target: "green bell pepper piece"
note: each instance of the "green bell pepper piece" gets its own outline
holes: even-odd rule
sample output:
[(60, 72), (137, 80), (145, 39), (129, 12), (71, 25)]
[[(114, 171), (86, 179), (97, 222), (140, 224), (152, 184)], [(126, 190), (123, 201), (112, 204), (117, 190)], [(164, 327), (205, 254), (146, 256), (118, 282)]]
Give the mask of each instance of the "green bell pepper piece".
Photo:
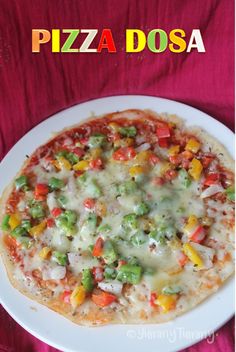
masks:
[(162, 289), (162, 293), (168, 295), (177, 294), (181, 292), (182, 290), (180, 286), (167, 286)]
[(183, 169), (179, 170), (179, 172), (178, 177), (181, 183), (181, 184), (184, 188), (188, 188), (191, 184), (191, 179), (188, 173), (185, 169)]
[(136, 229), (137, 227), (137, 215), (133, 213), (132, 213), (125, 215), (123, 218), (122, 222), (122, 226), (125, 230)]
[(129, 180), (117, 186), (117, 190), (118, 194), (123, 195), (131, 194), (135, 192), (137, 190), (137, 186), (136, 182), (132, 180)]
[(107, 139), (105, 135), (100, 133), (97, 133), (91, 136), (90, 137), (88, 142), (88, 146), (91, 148), (101, 147), (105, 145), (107, 141)]
[(232, 186), (231, 186), (227, 188), (225, 192), (226, 192), (227, 198), (231, 201), (235, 201), (235, 188)]
[(26, 234), (26, 230), (22, 227), (21, 226), (17, 226), (14, 230), (11, 231), (11, 236), (15, 238), (17, 238), (21, 236)]
[(55, 177), (51, 177), (49, 180), (48, 186), (49, 184), (50, 189), (54, 191), (54, 190), (58, 190), (63, 188), (65, 184), (64, 185), (64, 181)]
[(122, 282), (127, 283), (133, 284), (137, 284), (140, 282), (142, 274), (142, 270), (141, 266), (134, 265), (128, 264), (124, 264), (126, 265), (122, 265), (118, 270), (118, 272), (117, 279)]
[(26, 190), (28, 186), (28, 180), (27, 176), (23, 175), (22, 175), (16, 179), (15, 182), (16, 189), (19, 190), (21, 189)]
[(104, 278), (108, 280), (111, 279), (111, 280), (116, 278), (117, 274), (117, 272), (114, 266), (106, 266), (104, 270)]
[(90, 269), (84, 269), (82, 273), (82, 281), (81, 281), (83, 286), (86, 291), (87, 292), (91, 292), (93, 290), (94, 286), (93, 277), (91, 272)]
[(126, 126), (128, 127), (123, 127), (119, 128), (119, 132), (122, 136), (129, 137), (135, 137), (137, 133), (137, 130), (135, 126), (128, 126), (130, 127)]
[(113, 243), (111, 240), (106, 240), (104, 244), (102, 257), (108, 265), (114, 263), (118, 258), (118, 256)]
[(3, 231), (8, 231), (10, 228), (9, 223), (10, 215), (6, 214), (3, 218), (2, 222), (1, 227)]
[(135, 209), (135, 214), (139, 216), (145, 215), (145, 214), (149, 213), (150, 209), (148, 205), (144, 202), (142, 202), (136, 206)]
[(34, 220), (35, 219), (36, 219), (44, 217), (45, 213), (45, 212), (43, 208), (42, 204), (41, 204), (37, 202), (35, 202), (32, 206), (29, 211), (30, 211), (30, 213)]
[(59, 265), (66, 266), (67, 264), (67, 255), (61, 252), (57, 251), (53, 251), (52, 254), (52, 260), (59, 264)]

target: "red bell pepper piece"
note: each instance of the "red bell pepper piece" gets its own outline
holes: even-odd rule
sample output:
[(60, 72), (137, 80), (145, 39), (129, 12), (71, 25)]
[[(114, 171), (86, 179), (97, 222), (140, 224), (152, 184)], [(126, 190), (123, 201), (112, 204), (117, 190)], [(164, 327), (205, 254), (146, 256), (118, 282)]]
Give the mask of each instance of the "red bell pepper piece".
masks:
[(89, 164), (90, 168), (90, 169), (95, 170), (100, 170), (102, 168), (103, 164), (102, 159), (100, 158), (96, 158), (98, 159), (91, 160)]
[(169, 139), (167, 138), (162, 138), (158, 140), (158, 143), (161, 148), (168, 148), (169, 144)]
[(167, 170), (165, 173), (165, 179), (169, 181), (170, 181), (176, 178), (178, 174), (179, 173), (175, 170), (169, 169), (171, 170)]
[(113, 159), (119, 161), (127, 161), (132, 159), (136, 156), (136, 152), (134, 148), (132, 147), (124, 147), (119, 149), (113, 153)]
[(92, 198), (86, 198), (83, 202), (84, 207), (88, 209), (93, 209), (95, 207), (96, 201)]
[(164, 126), (163, 124), (163, 127), (157, 127), (156, 132), (158, 139), (167, 138), (169, 138), (171, 136), (171, 132), (169, 127), (168, 125)]
[(178, 254), (177, 259), (180, 266), (182, 267), (187, 263), (188, 259), (188, 258), (181, 250)]
[(110, 293), (104, 291), (100, 291), (102, 292), (97, 294), (92, 294), (92, 301), (97, 305), (100, 307), (104, 307), (109, 305), (118, 299), (117, 298), (115, 295), (114, 295)]
[(60, 208), (53, 208), (51, 212), (52, 216), (56, 218), (57, 217), (60, 215), (61, 215), (62, 211)]
[(150, 298), (149, 302), (152, 307), (156, 307), (157, 305), (155, 302), (157, 298), (157, 294), (155, 292), (151, 292)]
[(157, 157), (159, 156), (157, 156), (153, 153), (152, 153), (149, 158), (149, 160), (150, 164), (154, 166), (160, 162), (160, 159)]
[(101, 267), (93, 267), (92, 270), (92, 272), (95, 282), (100, 282), (102, 281), (104, 277), (103, 272), (103, 268)]
[(45, 200), (46, 196), (49, 192), (49, 188), (48, 185), (39, 183), (40, 184), (36, 184), (34, 192), (35, 199), (40, 200)]
[(203, 241), (206, 235), (205, 230), (200, 224), (191, 235), (190, 238), (193, 242), (200, 243)]
[(66, 290), (62, 293), (61, 297), (62, 301), (68, 304), (70, 303), (70, 298), (72, 291)]
[(49, 218), (46, 220), (47, 226), (48, 228), (52, 228), (54, 226), (55, 222), (53, 218)]
[(93, 256), (97, 257), (101, 256), (103, 249), (104, 240), (100, 237), (96, 240), (96, 242), (93, 249), (92, 254)]
[(212, 184), (217, 184), (219, 183), (220, 175), (219, 173), (211, 173), (207, 175), (204, 181), (204, 185), (207, 186), (214, 185)]

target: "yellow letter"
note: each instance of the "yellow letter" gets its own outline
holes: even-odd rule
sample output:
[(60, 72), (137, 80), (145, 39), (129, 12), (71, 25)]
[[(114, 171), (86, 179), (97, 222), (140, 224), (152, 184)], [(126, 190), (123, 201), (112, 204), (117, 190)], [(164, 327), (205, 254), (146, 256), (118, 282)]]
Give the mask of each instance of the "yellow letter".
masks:
[[(32, 52), (40, 52), (40, 44), (42, 44), (46, 43), (50, 41), (51, 35), (49, 31), (48, 30), (40, 29), (33, 29), (32, 32)], [(40, 34), (42, 34), (42, 38), (40, 40)]]
[(52, 52), (60, 52), (60, 30), (58, 29), (52, 29)]
[[(169, 46), (170, 51), (178, 53), (183, 52), (186, 48), (186, 43), (184, 39), (181, 38), (185, 37), (185, 31), (181, 29), (174, 29), (170, 32), (169, 37), (170, 41), (172, 42)], [(179, 47), (178, 49), (174, 48), (174, 44), (178, 46)], [(180, 33), (180, 36), (182, 37), (177, 36), (176, 33)]]
[[(141, 52), (145, 48), (146, 42), (146, 37), (144, 32), (140, 30), (136, 29), (127, 29), (126, 32), (126, 52)], [(134, 45), (134, 42), (135, 34), (137, 35), (137, 46), (135, 49)]]

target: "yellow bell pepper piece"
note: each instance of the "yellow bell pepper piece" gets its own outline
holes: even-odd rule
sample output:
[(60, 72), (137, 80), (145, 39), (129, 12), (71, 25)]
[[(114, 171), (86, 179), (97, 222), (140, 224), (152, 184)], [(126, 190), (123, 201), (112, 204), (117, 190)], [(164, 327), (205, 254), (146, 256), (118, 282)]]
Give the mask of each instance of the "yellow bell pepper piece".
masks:
[(133, 166), (129, 169), (129, 173), (131, 177), (134, 177), (143, 173), (144, 173), (144, 170), (142, 166), (138, 165), (134, 166)]
[(96, 204), (95, 208), (96, 210), (96, 214), (101, 217), (102, 217), (106, 216), (107, 212), (107, 208), (105, 203), (101, 201), (97, 201)]
[(174, 250), (177, 250), (182, 248), (182, 244), (180, 240), (180, 239), (177, 238), (177, 235), (175, 239), (175, 237), (169, 241), (168, 242), (169, 247)]
[(39, 257), (44, 260), (47, 259), (49, 259), (51, 253), (51, 249), (48, 247), (44, 247), (40, 250), (39, 255)]
[(90, 153), (92, 158), (95, 159), (99, 158), (100, 157), (102, 153), (102, 149), (98, 147), (96, 148), (92, 148)]
[(20, 225), (21, 221), (18, 215), (19, 214), (14, 214), (10, 215), (9, 221), (8, 223), (10, 227), (11, 230), (14, 230), (16, 227)]
[(118, 132), (120, 127), (117, 123), (113, 122), (111, 122), (110, 121), (109, 126), (113, 132)]
[(166, 171), (167, 171), (171, 169), (172, 169), (172, 164), (168, 162), (163, 162), (161, 166), (160, 172), (162, 176)]
[(128, 137), (126, 138), (119, 139), (114, 141), (113, 144), (115, 148), (124, 147), (128, 147), (133, 145), (134, 143), (134, 139)]
[(199, 268), (203, 267), (203, 261), (202, 259), (196, 250), (192, 247), (190, 243), (185, 243), (183, 246), (183, 250), (185, 254), (190, 260), (194, 264), (198, 266)]
[(72, 166), (68, 160), (62, 156), (60, 156), (59, 158), (58, 156), (58, 161), (60, 168), (68, 170), (71, 170)]
[(45, 220), (43, 221), (37, 225), (33, 227), (29, 230), (30, 235), (34, 237), (34, 236), (38, 236), (39, 235), (43, 232), (46, 227), (46, 222)]
[(137, 154), (135, 160), (136, 161), (140, 162), (138, 163), (143, 163), (148, 162), (151, 154), (151, 151), (149, 150), (145, 150), (147, 151), (142, 151)]
[(172, 309), (174, 309), (176, 304), (177, 299), (177, 295), (170, 295), (160, 294), (155, 301), (156, 304), (160, 306), (163, 310), (164, 313), (166, 313)]
[(195, 228), (198, 223), (198, 220), (196, 216), (194, 215), (190, 215), (187, 221), (187, 223), (184, 227), (184, 231), (188, 233), (189, 232), (192, 230), (193, 230), (194, 226)]
[(192, 138), (190, 138), (185, 147), (185, 150), (191, 151), (192, 153), (196, 153), (198, 152), (200, 148), (200, 144), (196, 139)]
[(83, 286), (81, 285), (82, 286), (77, 286), (72, 292), (72, 293), (70, 297), (70, 302), (73, 308), (75, 308), (80, 305), (84, 302), (86, 296), (86, 292)]
[(176, 146), (171, 146), (173, 147), (169, 148), (168, 153), (169, 156), (171, 156), (175, 155), (179, 153), (180, 147), (179, 145), (174, 145)]
[(193, 179), (197, 181), (200, 178), (202, 170), (203, 170), (203, 167), (201, 163), (198, 159), (194, 158), (193, 158), (190, 164), (190, 167), (188, 171), (189, 173), (193, 178)]
[(60, 163), (59, 164), (58, 160), (55, 160), (51, 163), (57, 168), (55, 169), (61, 170)]
[(82, 160), (80, 161), (72, 167), (76, 171), (84, 171), (88, 169), (89, 167), (89, 161), (87, 160)]

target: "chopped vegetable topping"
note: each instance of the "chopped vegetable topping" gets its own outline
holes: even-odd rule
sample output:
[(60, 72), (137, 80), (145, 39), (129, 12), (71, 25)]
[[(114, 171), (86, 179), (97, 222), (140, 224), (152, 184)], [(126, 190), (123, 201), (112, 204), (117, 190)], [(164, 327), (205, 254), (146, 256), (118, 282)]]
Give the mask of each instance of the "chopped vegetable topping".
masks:
[(16, 179), (15, 182), (16, 189), (19, 190), (21, 189), (26, 190), (28, 186), (28, 180), (27, 176), (23, 175), (22, 175)]
[(118, 271), (117, 279), (124, 283), (138, 284), (140, 282), (142, 274), (142, 269), (141, 267), (137, 265), (125, 264), (120, 267)]
[(58, 190), (63, 188), (64, 187), (64, 183), (63, 180), (53, 177), (49, 179), (49, 183), (48, 184), (51, 190)]
[(82, 273), (82, 281), (81, 281), (84, 288), (86, 292), (90, 292), (92, 291), (94, 286), (93, 281), (93, 277), (91, 272), (90, 269), (84, 269)]
[(92, 300), (97, 306), (101, 307), (105, 307), (109, 305), (117, 300), (117, 298), (116, 296), (112, 294), (107, 292), (101, 291), (101, 293), (97, 294), (93, 294), (92, 296)]
[(64, 253), (57, 251), (53, 251), (52, 254), (52, 260), (59, 264), (59, 265), (66, 266), (67, 264), (67, 255)]
[(119, 132), (122, 136), (129, 137), (135, 137), (137, 133), (137, 131), (135, 127), (133, 126), (129, 126), (131, 127), (123, 127), (119, 128)]

